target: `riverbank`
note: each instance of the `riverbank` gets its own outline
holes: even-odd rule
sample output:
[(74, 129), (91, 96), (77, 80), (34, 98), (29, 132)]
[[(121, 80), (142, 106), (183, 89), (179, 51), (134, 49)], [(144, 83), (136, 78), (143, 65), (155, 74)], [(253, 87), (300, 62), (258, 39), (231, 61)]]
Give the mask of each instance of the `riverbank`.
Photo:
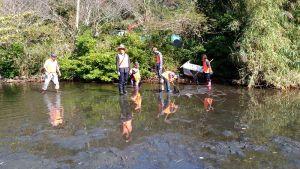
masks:
[[(5, 84), (9, 84), (28, 83), (42, 83), (44, 80), (45, 79), (41, 76), (33, 76), (29, 77), (21, 76), (23, 77), (5, 78), (0, 78), (0, 83)], [(213, 84), (223, 84), (233, 86), (248, 87), (244, 84), (243, 84), (238, 80), (230, 79), (232, 80), (226, 79), (213, 79)], [(188, 77), (179, 77), (179, 80), (178, 78), (176, 84), (195, 85), (205, 85), (205, 81), (206, 80), (202, 79), (198, 82), (194, 82), (196, 81), (192, 78)], [(254, 86), (254, 88), (266, 89), (269, 88), (283, 90), (296, 90), (300, 89), (300, 85), (295, 85), (287, 87), (282, 86), (281, 88), (276, 88), (273, 86), (265, 86), (262, 85), (258, 86)], [(155, 84), (159, 82), (158, 78), (156, 77), (149, 77), (151, 78), (144, 79), (143, 78), (142, 83)], [(60, 80), (63, 82), (70, 82), (70, 81), (71, 80)], [(82, 82), (80, 80), (76, 82)], [(92, 81), (90, 82), (94, 82), (96, 81)], [(71, 81), (72, 82), (74, 82), (75, 81)]]
[(17, 83), (30, 83), (35, 82), (35, 83), (39, 82), (43, 82), (43, 78), (39, 76), (35, 76), (29, 77), (21, 76), (23, 77), (6, 78), (0, 78), (0, 83), (12, 84)]

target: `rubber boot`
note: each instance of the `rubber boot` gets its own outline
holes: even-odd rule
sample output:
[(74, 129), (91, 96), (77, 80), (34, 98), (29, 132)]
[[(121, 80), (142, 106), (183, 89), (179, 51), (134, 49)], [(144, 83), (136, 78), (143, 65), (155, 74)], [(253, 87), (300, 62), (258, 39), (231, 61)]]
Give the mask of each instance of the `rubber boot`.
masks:
[(126, 94), (127, 94), (126, 88), (124, 84), (123, 89), (123, 93)]
[(119, 93), (120, 95), (124, 95), (123, 89), (120, 85), (119, 87)]

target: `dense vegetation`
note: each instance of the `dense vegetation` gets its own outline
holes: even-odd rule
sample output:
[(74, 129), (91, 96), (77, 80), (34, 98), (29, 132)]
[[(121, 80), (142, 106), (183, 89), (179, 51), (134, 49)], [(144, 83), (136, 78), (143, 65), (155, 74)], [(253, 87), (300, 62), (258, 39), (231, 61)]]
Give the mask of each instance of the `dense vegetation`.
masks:
[[(165, 69), (178, 70), (181, 64), (190, 59), (200, 64), (200, 54), (207, 53), (210, 59), (211, 57), (216, 79), (234, 79), (239, 84), (251, 87), (266, 86), (278, 88), (299, 87), (300, 83), (300, 2), (295, 0), (235, 0), (229, 1), (199, 0), (195, 1), (177, 0), (144, 1), (138, 0), (116, 0), (109, 2), (98, 0), (80, 0), (79, 26), (75, 25), (76, 11), (76, 1), (60, 1), (56, 0), (36, 1), (30, 0), (22, 1), (25, 5), (16, 0), (1, 0), (0, 5), (0, 75), (9, 78), (17, 76), (29, 76), (38, 74), (44, 60), (48, 57), (50, 52), (58, 53), (63, 74), (62, 79), (108, 82), (114, 81), (117, 77), (115, 66), (116, 47), (121, 43), (125, 44), (128, 48), (128, 53), (132, 61), (140, 61), (143, 78), (154, 76), (153, 69), (154, 62), (151, 51), (152, 46), (156, 46), (163, 53), (165, 60)], [(171, 34), (180, 35), (183, 44), (174, 45), (171, 41)], [(125, 35), (120, 36), (121, 30), (126, 30)]]

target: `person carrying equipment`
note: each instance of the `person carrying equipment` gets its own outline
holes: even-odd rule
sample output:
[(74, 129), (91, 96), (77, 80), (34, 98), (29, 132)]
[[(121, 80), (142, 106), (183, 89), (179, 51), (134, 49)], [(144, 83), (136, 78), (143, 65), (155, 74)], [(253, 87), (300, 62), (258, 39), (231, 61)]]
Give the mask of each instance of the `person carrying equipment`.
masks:
[(130, 61), (129, 57), (126, 53), (125, 51), (126, 49), (124, 45), (122, 43), (117, 49), (119, 53), (116, 56), (116, 66), (119, 77), (119, 91), (121, 95), (126, 94), (127, 92), (125, 89), (126, 83), (127, 85), (128, 76), (130, 68)]
[(207, 81), (207, 86), (210, 87), (211, 87), (211, 76), (213, 72), (210, 64), (211, 61), (209, 61), (206, 55), (207, 54), (203, 54), (202, 56), (202, 60), (203, 72)]
[(161, 77), (163, 78), (166, 89), (166, 92), (172, 92), (171, 88), (170, 83), (173, 84), (174, 87), (174, 80), (178, 78), (178, 77), (174, 72), (170, 71), (164, 71), (166, 72), (162, 73)]
[(50, 82), (51, 80), (55, 84), (55, 88), (58, 92), (59, 88), (59, 85), (58, 76), (61, 76), (61, 74), (58, 63), (56, 59), (57, 59), (57, 55), (53, 53), (51, 53), (50, 58), (46, 60), (44, 64), (45, 78), (44, 84), (42, 88), (42, 92), (45, 92), (47, 89)]

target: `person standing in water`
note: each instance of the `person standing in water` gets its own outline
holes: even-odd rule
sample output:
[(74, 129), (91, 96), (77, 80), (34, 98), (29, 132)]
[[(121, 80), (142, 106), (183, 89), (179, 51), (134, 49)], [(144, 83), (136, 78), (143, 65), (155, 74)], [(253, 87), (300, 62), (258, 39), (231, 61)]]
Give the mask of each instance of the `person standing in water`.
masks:
[(161, 80), (161, 76), (163, 67), (163, 57), (161, 51), (160, 53), (156, 47), (152, 47), (154, 48), (152, 50), (155, 56), (155, 58), (156, 66), (155, 64), (156, 73), (159, 79), (159, 81)]
[(203, 68), (202, 66), (203, 72), (204, 74), (207, 82), (207, 86), (210, 87), (211, 87), (211, 75), (213, 72), (211, 67), (210, 62), (207, 57), (206, 54), (203, 54), (202, 57), (202, 64)]
[(124, 45), (122, 43), (117, 49), (119, 53), (116, 56), (116, 66), (119, 77), (119, 93), (122, 95), (126, 94), (128, 92), (125, 89), (127, 82), (130, 69), (130, 61), (129, 56), (125, 53), (126, 49)]
[(59, 83), (58, 76), (61, 76), (61, 74), (57, 60), (57, 55), (53, 53), (51, 53), (50, 58), (45, 61), (44, 67), (45, 75), (45, 79), (44, 84), (42, 88), (42, 92), (44, 93), (47, 89), (50, 81), (53, 81), (54, 85), (55, 83), (55, 88), (58, 92), (59, 88)]
[(130, 71), (131, 82), (133, 87), (136, 89), (134, 90), (138, 90), (140, 86), (141, 78), (140, 72), (139, 69), (139, 63), (137, 62), (135, 62), (134, 66)]

